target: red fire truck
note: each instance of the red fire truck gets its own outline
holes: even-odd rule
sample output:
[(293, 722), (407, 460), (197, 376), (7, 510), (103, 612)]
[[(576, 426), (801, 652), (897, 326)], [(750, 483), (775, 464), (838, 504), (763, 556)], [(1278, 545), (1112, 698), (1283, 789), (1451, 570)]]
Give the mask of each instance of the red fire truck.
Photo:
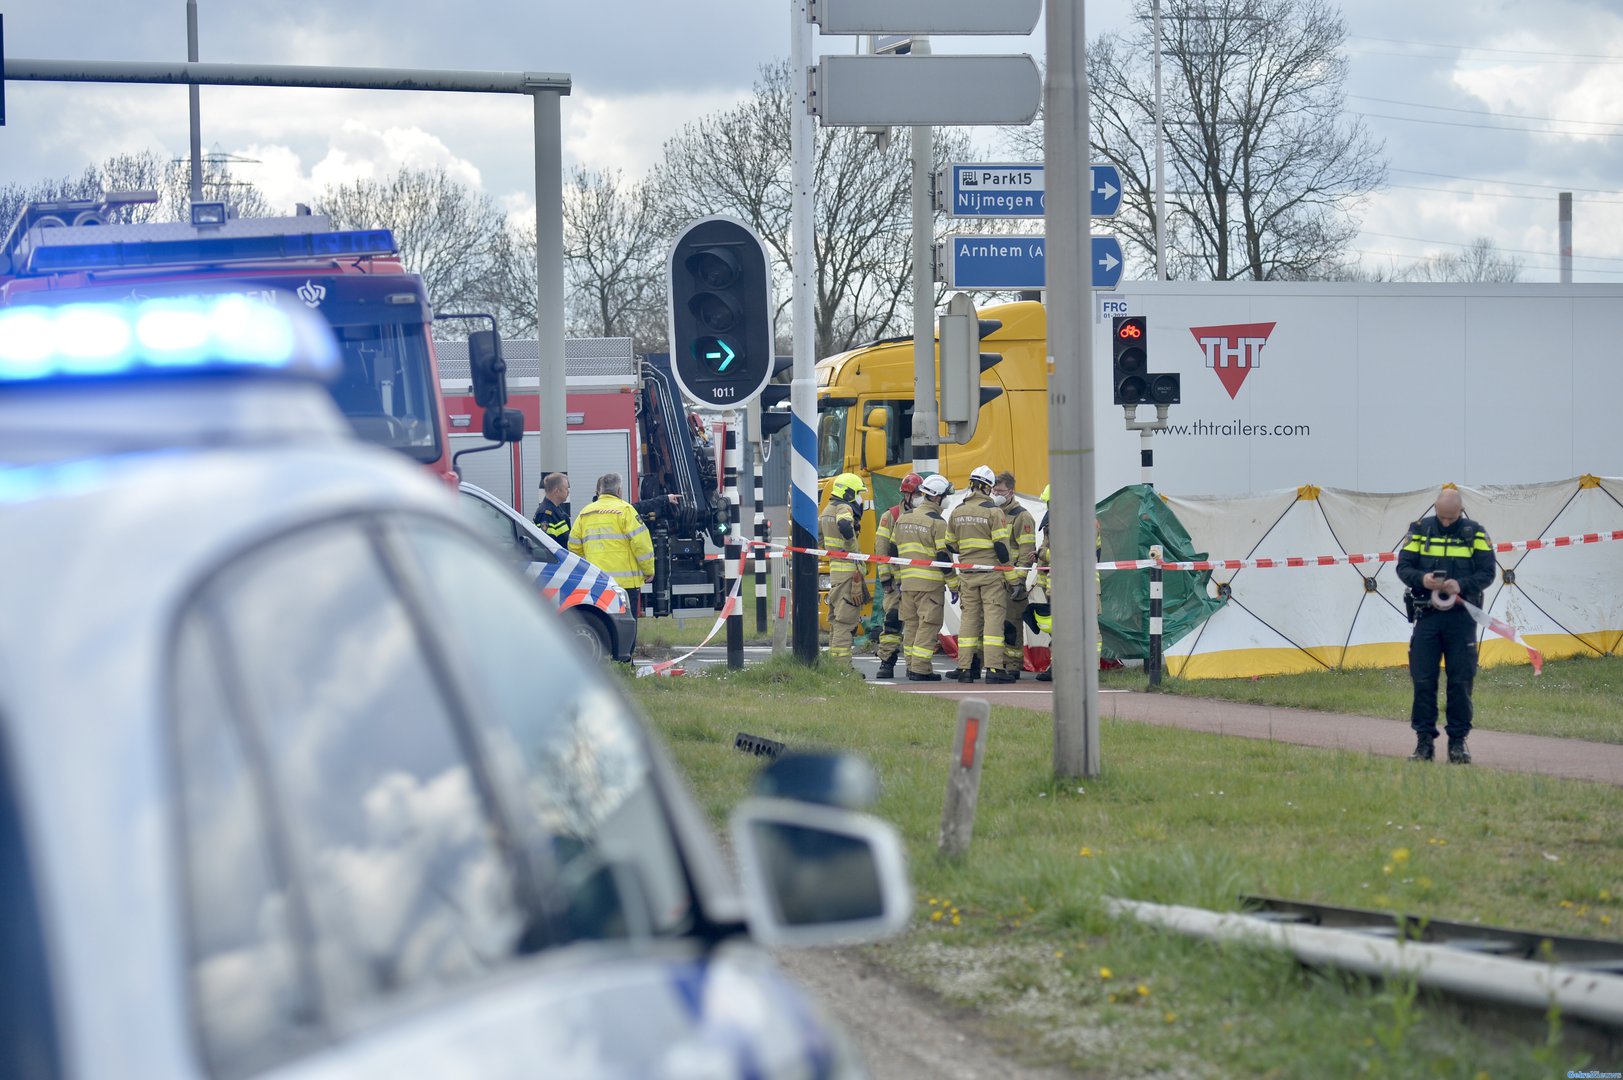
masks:
[(343, 374), (331, 391), (360, 437), (410, 456), (455, 486), (431, 330), (432, 317), (422, 279), (403, 269), (392, 234), (386, 229), (333, 230), (327, 217), (302, 211), (291, 217), (252, 219), (232, 217), (224, 203), (193, 203), (189, 222), (133, 224), (122, 222), (130, 207), (158, 200), (156, 192), (119, 192), (94, 200), (64, 200), (29, 204), (0, 245), (0, 306), (231, 293), (278, 305), (298, 305), (318, 311), (332, 326), (344, 352)]

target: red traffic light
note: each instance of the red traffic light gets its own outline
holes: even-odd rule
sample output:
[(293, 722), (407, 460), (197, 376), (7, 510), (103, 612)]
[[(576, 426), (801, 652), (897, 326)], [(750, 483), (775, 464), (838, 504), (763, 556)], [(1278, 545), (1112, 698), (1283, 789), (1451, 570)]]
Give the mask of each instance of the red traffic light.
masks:
[(1124, 318), (1119, 320), (1120, 324), (1117, 332), (1120, 339), (1137, 340), (1144, 338), (1144, 327), (1142, 318)]

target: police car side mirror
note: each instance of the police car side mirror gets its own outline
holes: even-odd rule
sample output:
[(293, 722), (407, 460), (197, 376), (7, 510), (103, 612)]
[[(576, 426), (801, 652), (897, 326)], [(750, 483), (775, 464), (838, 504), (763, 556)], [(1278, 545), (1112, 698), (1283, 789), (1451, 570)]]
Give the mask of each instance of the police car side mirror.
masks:
[(729, 820), (746, 901), (747, 920), (753, 937), (768, 946), (807, 946), (874, 942), (901, 932), (910, 921), (913, 903), (901, 839), (893, 826), (870, 815), (792, 799), (752, 797), (741, 802)]

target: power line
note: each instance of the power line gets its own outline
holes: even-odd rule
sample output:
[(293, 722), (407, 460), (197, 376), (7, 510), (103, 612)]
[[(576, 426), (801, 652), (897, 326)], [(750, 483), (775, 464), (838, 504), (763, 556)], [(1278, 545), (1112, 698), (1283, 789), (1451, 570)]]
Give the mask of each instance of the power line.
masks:
[[(1399, 234), (1390, 234), (1367, 229), (1361, 230), (1361, 234), (1425, 244), (1435, 244), (1469, 249), (1475, 247), (1475, 243), (1465, 243), (1413, 237)], [(1496, 246), (1495, 251), (1541, 256), (1548, 256), (1553, 253), (1547, 250), (1538, 250), (1503, 248)], [(1575, 258), (1619, 262), (1623, 262), (1623, 256), (1575, 256)]]
[(1363, 117), (1445, 126), (1461, 127), (1515, 133), (1548, 134), (1572, 137), (1623, 137), (1623, 132), (1572, 132), (1549, 129), (1524, 127), (1510, 127), (1499, 125), (1476, 124), (1460, 121), (1439, 120), (1363, 112), (1359, 110), (1350, 110)]
[[(1525, 65), (1530, 64), (1549, 64), (1599, 66), (1613, 66), (1623, 64), (1623, 59), (1532, 59), (1523, 57), (1491, 56), (1480, 57), (1431, 55), (1409, 52), (1357, 48), (1347, 50), (1357, 55), (1384, 56), (1413, 60), (1441, 61), (1451, 63), (1485, 63)], [(1464, 47), (1444, 46), (1448, 48), (1466, 48)]]
[[(1432, 186), (1389, 183), (1385, 187), (1397, 189), (1437, 192), (1469, 197), (1512, 198), (1545, 202), (1550, 201), (1550, 196), (1519, 193), (1483, 191), (1463, 191), (1459, 189)], [(1623, 200), (1607, 199), (1580, 198), (1574, 200), (1586, 206), (1613, 205), (1623, 205)], [(1572, 189), (1557, 189), (1565, 192)], [(1493, 183), (1497, 181), (1482, 181), (1486, 183)]]
[(1494, 117), (1572, 124), (1586, 124), (1616, 127), (1623, 127), (1623, 123), (1613, 122), (1584, 120), (1504, 113), (1492, 111), (1433, 105), (1415, 102), (1381, 98), (1355, 94), (1347, 94), (1349, 98), (1403, 106)]
[(1484, 46), (1425, 42), (1354, 34), (1348, 34), (1348, 38), (1422, 47), (1525, 54), (1569, 58), (1584, 58), (1623, 62), (1623, 57), (1607, 54), (1592, 54), (1534, 50), (1512, 49)]
[(1494, 178), (1472, 177), (1392, 167), (1390, 171), (1413, 175), (1427, 176), (1479, 183), (1496, 183), (1508, 186), (1530, 187), (1558, 191), (1585, 192), (1604, 194), (1623, 194), (1619, 189), (1605, 189), (1587, 188), (1574, 186), (1505, 180)]

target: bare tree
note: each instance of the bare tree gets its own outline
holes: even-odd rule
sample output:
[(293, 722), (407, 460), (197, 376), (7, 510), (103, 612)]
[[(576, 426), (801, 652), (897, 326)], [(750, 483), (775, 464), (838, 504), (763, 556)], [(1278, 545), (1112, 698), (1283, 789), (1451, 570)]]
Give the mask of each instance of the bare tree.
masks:
[[(905, 131), (884, 148), (856, 128), (820, 130), (815, 165), (815, 304), (817, 355), (827, 356), (880, 336), (911, 328), (910, 161)], [(774, 257), (780, 340), (788, 331), (790, 243), (790, 133), (795, 94), (788, 64), (764, 66), (751, 96), (733, 108), (688, 126), (668, 142), (652, 179), (664, 232), (669, 236), (691, 219), (718, 213), (734, 214), (759, 231)], [(968, 156), (968, 140), (961, 132), (937, 132), (935, 162)]]
[[(172, 160), (151, 149), (139, 153), (114, 155), (97, 164), (89, 165), (78, 177), (62, 177), (28, 185), (12, 183), (0, 188), (0, 231), (9, 230), (27, 204), (40, 201), (73, 200), (93, 200), (113, 191), (154, 190), (160, 195), (157, 203), (125, 206), (114, 211), (114, 220), (125, 222), (160, 222), (188, 220), (190, 199), (188, 162)], [(239, 180), (232, 176), (229, 162), (213, 159), (204, 162), (204, 198), (228, 203), (238, 217), (263, 216), (270, 212), (265, 196), (251, 181)]]
[[(1340, 52), (1347, 32), (1339, 10), (1326, 0), (1165, 0), (1162, 20), (1168, 276), (1179, 278), (1297, 279), (1333, 276), (1345, 270), (1345, 251), (1358, 229), (1351, 212), (1386, 177), (1380, 146), (1344, 108), (1347, 65)], [(1148, 0), (1134, 0), (1139, 30), (1102, 36), (1089, 47), (1092, 148), (1123, 172), (1123, 211), (1113, 224), (1136, 261), (1153, 267), (1155, 244), (1154, 93)], [(1014, 134), (1012, 149), (1041, 155), (1040, 128)]]
[(578, 168), (573, 171), (563, 191), (564, 267), (566, 282), (567, 332), (590, 336), (633, 336), (640, 352), (664, 343), (664, 256), (667, 239), (660, 230), (649, 181), (628, 183), (617, 170), (596, 172)]
[(1402, 269), (1399, 276), (1403, 280), (1430, 282), (1506, 283), (1519, 281), (1523, 267), (1521, 260), (1513, 255), (1501, 255), (1491, 238), (1483, 236), (1476, 239), (1462, 251), (1431, 256)]
[(362, 180), (326, 189), (317, 201), (316, 211), (330, 216), (335, 228), (388, 228), (393, 232), (405, 267), (423, 278), (431, 303), (437, 308), (470, 310), (495, 308), (502, 292), (500, 278), (509, 241), (502, 213), (489, 195), (469, 188), (448, 175), (444, 169), (423, 170), (404, 167), (386, 180)]

